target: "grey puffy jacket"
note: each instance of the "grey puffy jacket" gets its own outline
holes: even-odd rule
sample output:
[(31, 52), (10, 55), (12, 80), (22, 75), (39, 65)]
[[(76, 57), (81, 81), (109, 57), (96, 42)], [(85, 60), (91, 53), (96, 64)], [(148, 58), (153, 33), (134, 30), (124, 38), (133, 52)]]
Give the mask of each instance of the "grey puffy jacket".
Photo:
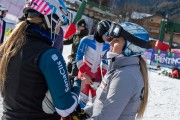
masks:
[(97, 95), (95, 100), (93, 106), (90, 107), (85, 109), (85, 110), (88, 114), (92, 116), (89, 120), (135, 120), (135, 117), (141, 103), (141, 98), (139, 97), (143, 95), (142, 90), (144, 86), (144, 83), (140, 69), (139, 62), (139, 58), (137, 57), (131, 56), (133, 57), (116, 57), (114, 62), (111, 62), (109, 66), (110, 67), (108, 72), (105, 76), (100, 86), (97, 90)]

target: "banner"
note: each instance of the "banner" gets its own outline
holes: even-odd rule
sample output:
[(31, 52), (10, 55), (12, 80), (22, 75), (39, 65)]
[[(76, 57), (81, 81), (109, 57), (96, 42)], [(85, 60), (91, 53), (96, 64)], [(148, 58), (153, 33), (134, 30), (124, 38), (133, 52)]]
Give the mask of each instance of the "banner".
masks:
[(5, 42), (8, 37), (10, 34), (15, 25), (16, 24), (6, 22), (6, 24), (4, 36), (3, 42)]
[[(180, 54), (175, 53), (171, 52), (169, 52), (158, 50), (149, 50), (146, 52), (151, 53), (151, 57), (150, 64), (153, 65), (157, 65), (155, 66), (159, 65), (159, 66), (171, 68), (176, 67), (180, 68)], [(147, 56), (146, 57), (147, 59)]]

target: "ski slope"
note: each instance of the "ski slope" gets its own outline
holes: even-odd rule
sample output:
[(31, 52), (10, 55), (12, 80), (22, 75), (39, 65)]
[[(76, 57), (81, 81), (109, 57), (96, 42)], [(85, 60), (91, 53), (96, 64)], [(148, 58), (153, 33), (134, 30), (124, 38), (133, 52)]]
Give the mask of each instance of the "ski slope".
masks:
[[(161, 76), (157, 73), (161, 71), (155, 71), (149, 70), (149, 83), (150, 89), (149, 93), (150, 93), (148, 105), (143, 119), (141, 120), (180, 120), (180, 80), (170, 78), (166, 76)], [(68, 46), (64, 46), (64, 50), (63, 55), (64, 56), (66, 61), (67, 61), (67, 57), (70, 53), (71, 49), (71, 47), (69, 44)], [(2, 116), (3, 107), (2, 104), (2, 98), (0, 98), (0, 116)]]

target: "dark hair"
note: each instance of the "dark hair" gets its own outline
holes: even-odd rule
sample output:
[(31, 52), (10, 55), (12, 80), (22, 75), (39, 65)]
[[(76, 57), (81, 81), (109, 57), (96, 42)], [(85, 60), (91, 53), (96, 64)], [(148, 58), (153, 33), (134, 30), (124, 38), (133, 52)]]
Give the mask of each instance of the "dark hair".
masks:
[(76, 24), (83, 27), (86, 27), (86, 23), (84, 19), (80, 19)]

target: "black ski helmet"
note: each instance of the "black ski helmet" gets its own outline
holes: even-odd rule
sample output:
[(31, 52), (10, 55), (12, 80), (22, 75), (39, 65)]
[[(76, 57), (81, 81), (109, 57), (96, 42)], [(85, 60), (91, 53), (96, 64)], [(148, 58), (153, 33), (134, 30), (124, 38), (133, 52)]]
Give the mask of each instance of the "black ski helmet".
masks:
[(97, 28), (97, 32), (99, 35), (100, 36), (101, 36), (105, 33), (109, 31), (111, 25), (111, 21), (109, 20), (102, 20), (98, 23)]

